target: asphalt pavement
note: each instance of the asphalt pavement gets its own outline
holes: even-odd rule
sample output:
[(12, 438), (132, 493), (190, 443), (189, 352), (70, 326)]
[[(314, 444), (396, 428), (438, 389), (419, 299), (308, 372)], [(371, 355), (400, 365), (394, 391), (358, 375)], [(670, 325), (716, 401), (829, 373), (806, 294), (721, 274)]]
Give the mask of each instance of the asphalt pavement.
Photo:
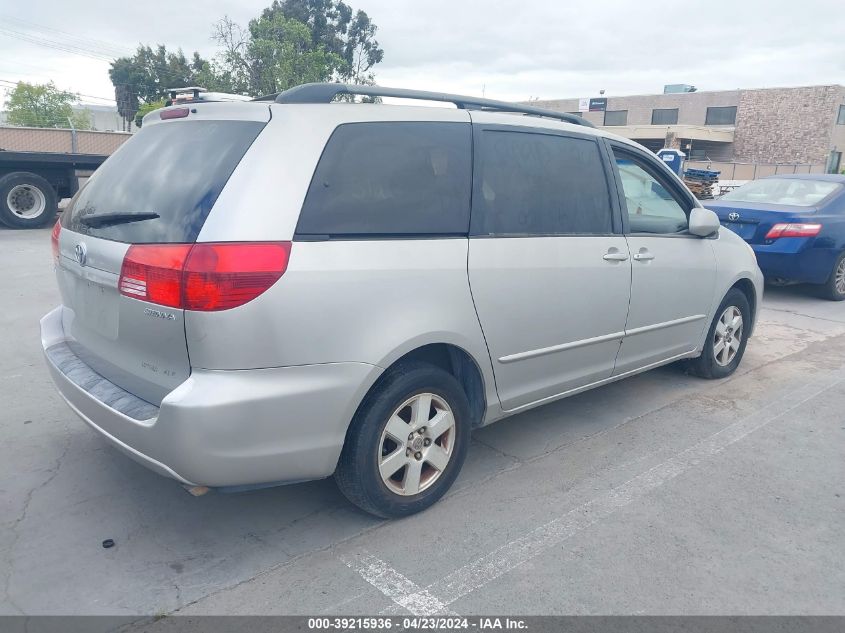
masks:
[(454, 489), (439, 504), (419, 515), (391, 523), (375, 519), (352, 507), (329, 480), (238, 494), (210, 494), (197, 498), (118, 453), (78, 420), (54, 390), (40, 353), (38, 319), (59, 302), (50, 259), (49, 231), (0, 231), (0, 614), (419, 614), (845, 614), (845, 304), (820, 300), (807, 287), (767, 288), (757, 329), (738, 373), (723, 381), (707, 381), (685, 375), (679, 366), (665, 367), (516, 416), (475, 432), (467, 463)]

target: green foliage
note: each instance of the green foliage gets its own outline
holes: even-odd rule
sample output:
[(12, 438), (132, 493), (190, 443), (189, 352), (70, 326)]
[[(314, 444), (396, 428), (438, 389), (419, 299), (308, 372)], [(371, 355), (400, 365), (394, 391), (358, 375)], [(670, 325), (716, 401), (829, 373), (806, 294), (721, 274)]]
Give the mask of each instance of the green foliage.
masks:
[(137, 120), (144, 105), (156, 103), (166, 96), (168, 89), (196, 85), (215, 91), (258, 96), (277, 92), (302, 83), (335, 79), (358, 83), (374, 83), (372, 68), (383, 60), (383, 52), (375, 38), (377, 27), (363, 10), (355, 12), (341, 0), (276, 0), (244, 29), (226, 16), (214, 25), (213, 37), (221, 47), (213, 60), (205, 60), (196, 52), (189, 58), (180, 50), (173, 52), (161, 45), (154, 47), (140, 45), (133, 57), (122, 57), (113, 62), (109, 73), (115, 91), (119, 114), (127, 121)]
[(121, 57), (112, 62), (109, 75), (114, 86), (119, 114), (127, 121), (133, 120), (141, 105), (157, 101), (165, 97), (168, 89), (195, 85), (199, 76), (208, 63), (196, 51), (189, 60), (180, 48), (175, 52), (167, 50), (164, 45), (159, 45), (155, 48), (140, 45), (132, 57)]
[(142, 119), (149, 113), (160, 108), (165, 107), (165, 98), (140, 105), (134, 120), (136, 127), (140, 128), (142, 125)]
[(90, 130), (93, 126), (91, 115), (91, 111), (88, 109), (84, 109), (80, 110), (73, 110), (69, 118), (74, 128), (78, 130)]
[(313, 45), (342, 58), (344, 63), (334, 71), (337, 78), (351, 83), (373, 83), (372, 68), (383, 60), (384, 53), (375, 37), (378, 28), (363, 10), (354, 12), (351, 7), (341, 0), (274, 0), (270, 7), (263, 11), (262, 18), (270, 18), (280, 14), (305, 24), (310, 31)]
[(302, 83), (327, 80), (345, 64), (339, 55), (326, 51), (324, 47), (313, 43), (311, 33), (305, 24), (278, 13), (269, 17), (261, 17), (251, 21), (246, 32), (226, 17), (216, 26), (215, 37), (224, 48), (212, 69), (217, 85), (224, 85), (227, 91), (250, 94), (256, 96), (278, 92)]
[(72, 120), (74, 126), (78, 129), (91, 129), (90, 114), (87, 110), (75, 113), (71, 105), (78, 100), (79, 95), (69, 92), (60, 90), (51, 82), (44, 84), (32, 84), (20, 81), (7, 97), (5, 104), (7, 111), (7, 121), (10, 125), (34, 127), (52, 127), (69, 128)]

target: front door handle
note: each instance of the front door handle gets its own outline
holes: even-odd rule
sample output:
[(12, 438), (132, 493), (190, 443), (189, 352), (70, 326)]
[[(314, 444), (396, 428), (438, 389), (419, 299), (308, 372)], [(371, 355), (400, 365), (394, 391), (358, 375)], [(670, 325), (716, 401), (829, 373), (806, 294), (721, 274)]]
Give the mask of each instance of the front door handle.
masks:
[(633, 259), (637, 261), (646, 261), (655, 259), (655, 255), (647, 251), (642, 251), (633, 255)]
[(628, 259), (628, 255), (624, 253), (616, 251), (610, 251), (602, 257), (607, 261), (625, 261)]

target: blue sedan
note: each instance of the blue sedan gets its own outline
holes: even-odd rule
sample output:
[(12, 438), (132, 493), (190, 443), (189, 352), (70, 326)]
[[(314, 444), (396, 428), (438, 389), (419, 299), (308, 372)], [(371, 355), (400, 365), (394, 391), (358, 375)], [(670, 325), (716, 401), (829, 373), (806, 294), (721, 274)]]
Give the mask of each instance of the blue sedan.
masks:
[(706, 206), (717, 213), (723, 226), (740, 235), (755, 251), (760, 268), (767, 280), (777, 283), (797, 282), (818, 284), (826, 298), (839, 301), (845, 299), (845, 175), (800, 174), (775, 176), (752, 181), (715, 200), (707, 201)]

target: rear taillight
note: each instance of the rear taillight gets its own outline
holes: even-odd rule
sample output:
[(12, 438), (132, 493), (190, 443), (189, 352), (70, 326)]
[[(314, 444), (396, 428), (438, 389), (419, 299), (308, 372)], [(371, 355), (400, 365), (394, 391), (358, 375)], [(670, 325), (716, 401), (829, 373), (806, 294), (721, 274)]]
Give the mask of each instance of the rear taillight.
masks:
[(52, 254), (54, 263), (58, 262), (59, 258), (59, 240), (61, 229), (60, 219), (54, 226), (51, 233), (51, 242)]
[(776, 223), (765, 236), (765, 240), (774, 240), (783, 237), (816, 237), (822, 228), (821, 224), (785, 223)]
[(123, 295), (166, 306), (177, 308), (182, 307), (182, 278), (184, 265), (191, 248), (189, 244), (168, 244), (164, 245), (131, 245), (123, 260), (119, 282), (119, 290)]
[(240, 306), (252, 300), (270, 288), (285, 273), (291, 250), (291, 242), (257, 243), (223, 243), (131, 245), (123, 261), (118, 290), (125, 296), (175, 308), (200, 311), (220, 311)]

